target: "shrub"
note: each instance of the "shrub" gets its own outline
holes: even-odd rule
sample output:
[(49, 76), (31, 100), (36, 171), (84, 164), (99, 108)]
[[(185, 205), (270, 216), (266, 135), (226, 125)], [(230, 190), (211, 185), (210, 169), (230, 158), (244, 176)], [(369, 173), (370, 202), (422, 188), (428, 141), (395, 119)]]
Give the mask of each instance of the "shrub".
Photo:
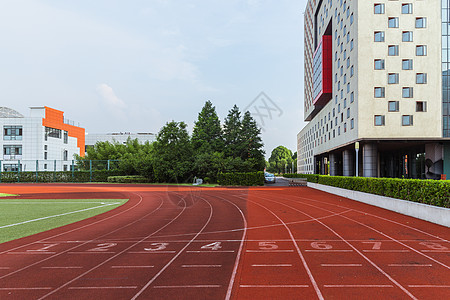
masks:
[(284, 174), (283, 176), (286, 178), (306, 178), (308, 182), (317, 183), (318, 181), (319, 175), (317, 174), (300, 174), (292, 173), (290, 174)]
[(234, 173), (219, 173), (218, 178), (218, 184), (226, 186), (259, 186), (264, 185), (264, 172), (260, 172)]
[(62, 182), (107, 182), (108, 176), (123, 175), (122, 171), (114, 170), (96, 170), (91, 172), (89, 171), (75, 171), (73, 172), (69, 171), (47, 172), (48, 171), (28, 172), (1, 172), (0, 182), (6, 183), (21, 182), (34, 182), (39, 183)]
[(119, 183), (148, 183), (149, 181), (149, 179), (143, 176), (137, 175), (131, 175), (127, 176), (109, 176), (107, 179), (108, 182)]

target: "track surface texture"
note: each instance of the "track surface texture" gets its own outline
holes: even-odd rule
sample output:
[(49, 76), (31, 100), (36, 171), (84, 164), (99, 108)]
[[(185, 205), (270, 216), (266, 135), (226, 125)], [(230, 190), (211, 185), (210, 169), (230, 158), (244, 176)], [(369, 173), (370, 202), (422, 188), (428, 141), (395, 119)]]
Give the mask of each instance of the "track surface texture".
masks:
[(102, 199), (130, 199), (126, 204), (116, 209), (89, 219), (28, 237), (0, 244), (0, 299), (450, 299), (450, 230), (444, 227), (305, 187), (207, 188), (125, 185), (25, 185), (1, 185), (1, 192), (20, 194), (17, 198)]

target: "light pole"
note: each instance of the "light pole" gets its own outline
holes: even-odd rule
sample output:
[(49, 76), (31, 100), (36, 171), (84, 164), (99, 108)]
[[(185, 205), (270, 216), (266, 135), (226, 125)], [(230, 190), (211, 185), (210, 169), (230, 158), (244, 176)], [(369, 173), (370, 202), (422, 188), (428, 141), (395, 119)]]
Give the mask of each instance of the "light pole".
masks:
[(355, 143), (356, 159), (356, 177), (360, 176), (359, 175), (358, 172), (359, 174), (359, 168), (358, 164), (359, 154), (358, 156), (359, 150), (359, 142), (357, 142)]

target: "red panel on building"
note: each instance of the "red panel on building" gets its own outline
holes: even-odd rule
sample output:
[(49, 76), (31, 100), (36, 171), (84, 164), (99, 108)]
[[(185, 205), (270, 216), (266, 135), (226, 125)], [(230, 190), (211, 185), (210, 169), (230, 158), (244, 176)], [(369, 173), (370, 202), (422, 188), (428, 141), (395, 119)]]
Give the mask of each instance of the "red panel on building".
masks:
[(328, 103), (328, 101), (332, 99), (332, 79), (333, 75), (332, 70), (332, 36), (328, 35), (323, 35), (321, 41), (314, 54), (314, 96), (313, 104), (316, 106), (323, 106)]

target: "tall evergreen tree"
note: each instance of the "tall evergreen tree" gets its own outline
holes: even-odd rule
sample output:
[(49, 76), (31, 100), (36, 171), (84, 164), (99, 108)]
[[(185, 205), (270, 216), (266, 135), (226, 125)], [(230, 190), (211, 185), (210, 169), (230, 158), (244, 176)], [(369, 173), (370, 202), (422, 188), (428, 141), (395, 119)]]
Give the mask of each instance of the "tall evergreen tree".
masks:
[(265, 160), (264, 156), (265, 152), (263, 149), (263, 144), (261, 136), (261, 130), (258, 126), (256, 122), (251, 115), (248, 110), (244, 115), (241, 125), (241, 131), (240, 135), (241, 139), (241, 157), (243, 160), (247, 160), (251, 162), (250, 166), (253, 170), (250, 171), (256, 171), (264, 169), (265, 164)]
[(206, 101), (206, 102), (202, 110), (198, 115), (198, 119), (195, 123), (192, 135), (192, 144), (194, 149), (196, 153), (211, 153), (224, 151), (223, 150), (224, 143), (222, 137), (222, 130), (219, 117), (216, 112), (215, 108), (210, 101)]
[(237, 157), (241, 156), (242, 147), (241, 130), (241, 114), (236, 104), (230, 111), (225, 119), (223, 133), (224, 131), (225, 154), (226, 156)]

